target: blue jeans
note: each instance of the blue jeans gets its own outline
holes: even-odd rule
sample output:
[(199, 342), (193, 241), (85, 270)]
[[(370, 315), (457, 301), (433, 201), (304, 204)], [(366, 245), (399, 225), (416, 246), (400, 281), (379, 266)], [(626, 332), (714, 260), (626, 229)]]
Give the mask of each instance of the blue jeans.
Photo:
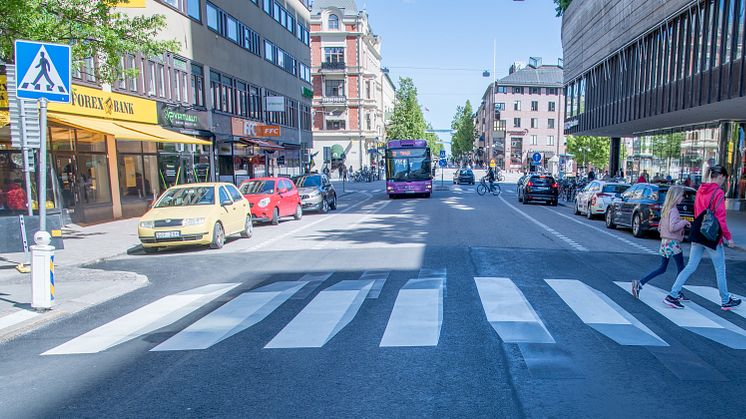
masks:
[[(645, 284), (654, 278), (666, 272), (670, 259), (666, 257), (661, 256), (661, 264), (657, 269), (650, 273), (639, 282), (641, 286)], [(679, 274), (681, 273), (684, 268), (683, 253), (679, 253), (672, 256), (676, 264), (677, 270)]]
[(689, 278), (696, 270), (702, 258), (703, 254), (706, 250), (714, 266), (716, 276), (717, 284), (720, 294), (721, 299), (723, 304), (728, 302), (730, 295), (727, 289), (726, 270), (724, 256), (724, 250), (722, 245), (718, 245), (716, 249), (714, 250), (697, 243), (692, 243), (689, 259), (687, 264), (683, 271), (679, 273), (677, 279), (671, 288), (670, 295), (673, 297), (677, 297), (682, 288)]

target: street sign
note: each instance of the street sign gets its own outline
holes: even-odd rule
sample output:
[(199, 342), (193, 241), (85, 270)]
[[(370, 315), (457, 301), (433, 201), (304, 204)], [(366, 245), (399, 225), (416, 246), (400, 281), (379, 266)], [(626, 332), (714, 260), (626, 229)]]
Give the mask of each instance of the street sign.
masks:
[(439, 165), (441, 168), (445, 168), (447, 165), (447, 161), (444, 159), (440, 159), (439, 161)]
[[(25, 148), (40, 149), (41, 133), (39, 121), (39, 109), (36, 101), (23, 100), (16, 97), (16, 82), (15, 67), (7, 64), (6, 69), (8, 84), (8, 93), (11, 140), (12, 147), (20, 149)], [(24, 136), (25, 138), (25, 147), (24, 144)]]
[(15, 45), (16, 69), (17, 76), (15, 85), (18, 98), (33, 99), (45, 98), (52, 102), (70, 103), (71, 77), (71, 47), (66, 45), (16, 40)]
[(494, 159), (490, 160), (489, 166), (492, 168), (495, 168), (496, 167), (496, 163)]
[(446, 151), (444, 150), (440, 150), (439, 156), (441, 159), (445, 159), (446, 157)]
[(535, 152), (532, 156), (532, 160), (533, 162), (538, 164), (539, 163), (542, 161), (542, 157), (541, 153)]
[(282, 96), (266, 96), (266, 111), (273, 112), (285, 112), (285, 98)]

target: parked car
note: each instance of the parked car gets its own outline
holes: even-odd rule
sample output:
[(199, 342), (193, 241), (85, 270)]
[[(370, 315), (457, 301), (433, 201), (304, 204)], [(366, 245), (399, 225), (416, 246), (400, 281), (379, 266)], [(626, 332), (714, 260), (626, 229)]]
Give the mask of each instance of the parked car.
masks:
[(460, 184), (464, 183), (472, 185), (476, 184), (475, 183), (475, 176), (472, 170), (468, 168), (462, 168), (454, 172), (453, 183), (461, 185)]
[(586, 215), (588, 219), (592, 219), (596, 215), (602, 215), (606, 213), (608, 206), (614, 198), (618, 197), (630, 187), (630, 185), (622, 183), (599, 181), (592, 181), (577, 193), (575, 201), (575, 214), (578, 215), (582, 214)]
[[(626, 227), (631, 228), (634, 237), (642, 237), (647, 231), (656, 230), (659, 224), (661, 212), (669, 186), (647, 183), (640, 183), (633, 185), (618, 197), (613, 200), (606, 213), (606, 224), (607, 228)], [(684, 199), (678, 208), (682, 218), (691, 222), (694, 220), (694, 201), (696, 190), (686, 187), (684, 195)]]
[(279, 224), (281, 218), (291, 216), (296, 220), (302, 219), (303, 211), (299, 194), (295, 185), (289, 178), (273, 177), (265, 177), (247, 180), (242, 183), (239, 188), (240, 192), (244, 195), (250, 204), (251, 208), (251, 213), (255, 220), (262, 222), (269, 222), (274, 225)]
[(227, 183), (194, 183), (169, 188), (140, 220), (138, 227), (138, 236), (146, 253), (156, 252), (159, 248), (189, 245), (208, 245), (212, 248), (222, 248), (228, 235), (238, 234), (247, 238), (252, 237), (253, 225), (249, 203), (234, 185)]
[(335, 210), (337, 207), (337, 196), (336, 191), (326, 175), (320, 174), (311, 174), (297, 177), (293, 179), (299, 191), (302, 206), (304, 210), (318, 211), (322, 213), (327, 213), (330, 209)]
[(526, 176), (519, 181), (518, 190), (518, 201), (527, 204), (532, 201), (542, 201), (556, 207), (558, 200), (558, 185), (552, 175), (546, 175), (532, 174)]

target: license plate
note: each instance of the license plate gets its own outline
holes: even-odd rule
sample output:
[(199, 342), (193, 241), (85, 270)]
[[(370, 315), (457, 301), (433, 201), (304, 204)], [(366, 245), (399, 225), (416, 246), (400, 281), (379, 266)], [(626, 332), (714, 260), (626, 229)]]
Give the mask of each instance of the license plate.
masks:
[(687, 221), (692, 222), (694, 221), (694, 218), (689, 216), (683, 216), (682, 219)]
[(180, 231), (162, 231), (160, 232), (155, 232), (155, 238), (158, 239), (169, 239), (180, 238)]

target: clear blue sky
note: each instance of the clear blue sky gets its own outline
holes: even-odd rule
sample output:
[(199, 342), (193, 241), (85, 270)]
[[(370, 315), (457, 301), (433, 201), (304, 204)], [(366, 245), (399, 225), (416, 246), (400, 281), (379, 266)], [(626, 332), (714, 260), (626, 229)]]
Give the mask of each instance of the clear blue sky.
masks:
[[(560, 36), (561, 20), (555, 16), (555, 3), (551, 0), (528, 0), (515, 2), (507, 0), (357, 0), (359, 8), (366, 8), (373, 31), (382, 37), (383, 66), (390, 68), (390, 76), (396, 82), (400, 76), (412, 77), (417, 88), (421, 105), (429, 110), (424, 117), (437, 129), (448, 129), (457, 106), (462, 105), (469, 99), (476, 110), (491, 79), (482, 76), (482, 69), (493, 70), (493, 39), (497, 39), (497, 78), (505, 76), (511, 64), (516, 61), (528, 62), (530, 56), (542, 57), (545, 63), (554, 64), (563, 56)], [(415, 67), (471, 69), (473, 71), (432, 70), (405, 68), (401, 67)], [(446, 141), (449, 135), (439, 135)]]

